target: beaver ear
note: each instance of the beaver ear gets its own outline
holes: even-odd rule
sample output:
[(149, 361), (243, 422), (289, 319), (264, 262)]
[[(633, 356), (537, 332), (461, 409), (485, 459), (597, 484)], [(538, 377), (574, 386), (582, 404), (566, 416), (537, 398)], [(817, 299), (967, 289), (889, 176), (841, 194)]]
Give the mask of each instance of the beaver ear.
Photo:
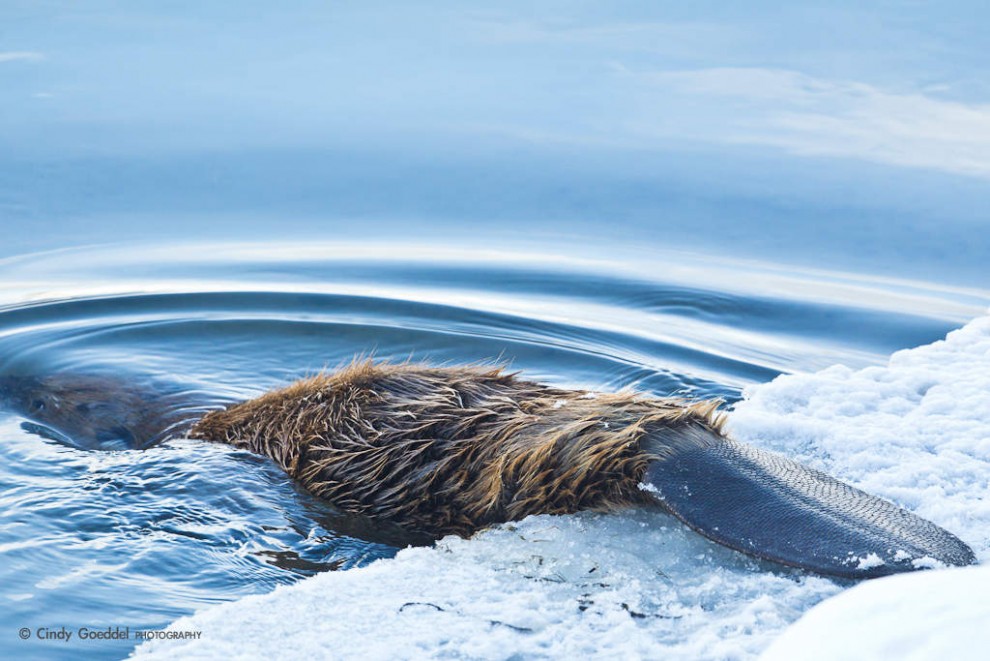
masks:
[(716, 542), (754, 556), (822, 574), (850, 578), (872, 578), (940, 564), (967, 565), (976, 562), (972, 550), (956, 537), (934, 524), (888, 502), (786, 458), (734, 441), (698, 424), (652, 431), (642, 440), (641, 448), (655, 457), (647, 466), (641, 488), (661, 503), (663, 507), (694, 530)]

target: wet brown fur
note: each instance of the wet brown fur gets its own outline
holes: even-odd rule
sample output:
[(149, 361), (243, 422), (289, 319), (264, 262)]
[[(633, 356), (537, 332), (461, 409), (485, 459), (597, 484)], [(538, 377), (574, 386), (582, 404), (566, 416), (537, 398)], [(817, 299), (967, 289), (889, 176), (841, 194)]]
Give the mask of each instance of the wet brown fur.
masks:
[(345, 512), (389, 520), (414, 533), (469, 535), (481, 527), (540, 513), (565, 514), (587, 509), (606, 510), (646, 502), (639, 485), (647, 464), (664, 449), (642, 441), (655, 430), (700, 429), (720, 436), (723, 422), (715, 401), (690, 403), (683, 400), (646, 398), (628, 394), (600, 394), (556, 388), (523, 380), (498, 368), (376, 364), (365, 360), (337, 372), (304, 379), (285, 388), (204, 416), (191, 428), (190, 437), (227, 443), (273, 458), (292, 478)]

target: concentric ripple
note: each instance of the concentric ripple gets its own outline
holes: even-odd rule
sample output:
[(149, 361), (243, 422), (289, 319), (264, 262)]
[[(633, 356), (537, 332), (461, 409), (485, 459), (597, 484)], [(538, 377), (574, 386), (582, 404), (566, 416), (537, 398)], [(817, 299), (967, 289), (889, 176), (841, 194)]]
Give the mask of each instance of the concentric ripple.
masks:
[[(981, 309), (979, 295), (904, 282), (866, 281), (839, 274), (781, 272), (767, 265), (736, 263), (688, 255), (597, 257), (374, 244), (285, 244), (101, 248), (21, 257), (0, 262), (0, 380), (98, 377), (133, 392), (162, 394), (149, 403), (182, 420), (359, 356), (450, 362), (502, 361), (530, 377), (568, 386), (738, 400), (745, 385), (766, 381), (784, 371), (814, 370), (838, 361), (854, 367), (880, 362), (895, 349), (931, 342)], [(392, 555), (405, 540), (386, 528), (341, 516), (292, 484), (269, 461), (227, 448), (177, 438), (140, 450), (111, 445), (93, 448), (43, 431), (17, 397), (0, 389), (0, 486), (0, 575), (8, 624), (84, 626), (111, 623), (152, 629), (207, 603), (263, 592), (317, 571), (340, 570)], [(98, 656), (112, 647), (89, 644), (79, 652)]]

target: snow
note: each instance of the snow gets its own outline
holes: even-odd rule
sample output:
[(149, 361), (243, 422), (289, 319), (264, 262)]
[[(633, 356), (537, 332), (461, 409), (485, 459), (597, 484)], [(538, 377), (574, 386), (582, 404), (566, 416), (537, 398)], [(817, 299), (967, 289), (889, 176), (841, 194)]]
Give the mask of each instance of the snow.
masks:
[(885, 564), (884, 560), (875, 553), (868, 553), (865, 557), (857, 558), (857, 569), (865, 570), (881, 566)]
[[(268, 594), (211, 607), (174, 622), (171, 629), (204, 631), (199, 640), (150, 641), (136, 650), (138, 658), (214, 657), (327, 658), (343, 656), (366, 658), (544, 658), (570, 656), (602, 658), (752, 659), (767, 649), (765, 659), (806, 658), (811, 650), (822, 658), (963, 658), (986, 646), (988, 568), (939, 570), (875, 581), (842, 592), (849, 585), (754, 560), (704, 540), (665, 514), (636, 510), (612, 515), (589, 513), (565, 517), (540, 516), (485, 531), (468, 540), (448, 536), (432, 548), (404, 549), (396, 557), (353, 570), (322, 574)], [(990, 505), (986, 498), (990, 476), (990, 317), (983, 317), (933, 344), (893, 354), (888, 365), (855, 371), (838, 365), (815, 374), (784, 376), (752, 389), (730, 416), (729, 431), (741, 440), (782, 452), (904, 506), (954, 532), (972, 546), (983, 563), (990, 557)]]
[(990, 643), (990, 598), (990, 566), (976, 567), (900, 575), (863, 583), (813, 608), (773, 643), (761, 657), (759, 661), (828, 660), (836, 659), (921, 661), (933, 659), (959, 661), (986, 659)]

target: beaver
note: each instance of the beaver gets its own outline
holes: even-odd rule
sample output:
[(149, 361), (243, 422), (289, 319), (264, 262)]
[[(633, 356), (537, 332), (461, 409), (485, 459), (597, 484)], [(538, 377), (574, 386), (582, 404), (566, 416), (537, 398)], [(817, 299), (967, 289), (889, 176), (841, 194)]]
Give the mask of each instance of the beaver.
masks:
[[(841, 578), (871, 578), (932, 565), (932, 560), (949, 566), (975, 563), (973, 550), (949, 532), (895, 505), (786, 458), (734, 441), (724, 431), (725, 417), (718, 400), (699, 401), (563, 389), (526, 380), (499, 367), (377, 363), (359, 360), (334, 373), (322, 373), (250, 400), (211, 411), (183, 426), (164, 415), (157, 427), (146, 413), (135, 418), (143, 425), (138, 432), (127, 430), (120, 420), (89, 421), (75, 430), (98, 435), (101, 427), (121, 435), (161, 438), (166, 420), (170, 434), (228, 444), (271, 458), (293, 479), (343, 512), (395, 524), (410, 533), (435, 539), (448, 534), (468, 536), (482, 528), (536, 514), (568, 514), (586, 510), (610, 511), (633, 506), (657, 505), (711, 540), (756, 557)], [(64, 408), (73, 395), (63, 390), (56, 398)], [(73, 409), (73, 421), (88, 412), (105, 410), (90, 406), (82, 413)]]

